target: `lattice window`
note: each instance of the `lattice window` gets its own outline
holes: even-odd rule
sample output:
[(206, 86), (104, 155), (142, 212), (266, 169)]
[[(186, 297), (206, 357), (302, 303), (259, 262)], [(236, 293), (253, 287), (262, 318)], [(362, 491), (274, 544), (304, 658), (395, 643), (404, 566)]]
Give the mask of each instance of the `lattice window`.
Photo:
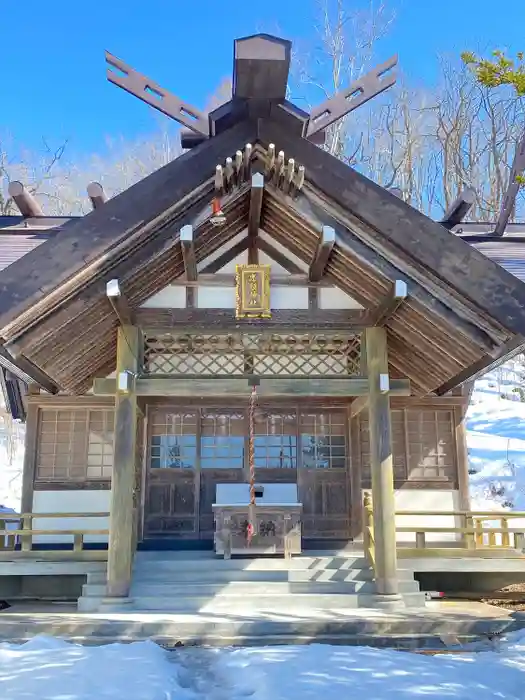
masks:
[[(454, 485), (457, 480), (454, 433), (451, 412), (446, 410), (419, 409), (409, 410), (400, 409), (391, 411), (392, 436), (394, 469), (394, 479), (398, 485), (408, 481), (451, 481)], [(367, 413), (363, 411), (359, 416), (360, 426), (360, 440), (362, 480), (365, 485), (371, 481), (369, 427)]]
[(166, 410), (157, 410), (152, 412), (150, 419), (150, 432), (149, 451), (150, 465), (152, 469), (160, 469), (164, 468), (183, 469), (195, 468), (197, 455), (197, 414), (193, 412), (174, 413)]
[(195, 376), (245, 376), (251, 373), (267, 377), (292, 376), (356, 376), (360, 374), (360, 336), (344, 334), (300, 334), (238, 333), (209, 335), (167, 333), (160, 335), (145, 335), (144, 360), (144, 372), (151, 374)]
[(457, 471), (452, 416), (450, 411), (439, 411), (427, 410), (423, 411), (407, 410), (407, 431), (409, 480), (450, 480), (455, 481)]
[(302, 464), (303, 468), (324, 469), (328, 468), (337, 469), (345, 469), (347, 457), (347, 430), (344, 412), (312, 412), (300, 414), (300, 433)]
[(257, 411), (255, 415), (255, 436), (254, 443), (256, 468), (297, 468), (297, 415), (293, 413), (282, 413)]
[(87, 469), (87, 478), (98, 479), (111, 478), (113, 463), (113, 453), (114, 415), (113, 411), (89, 411), (88, 424)]
[[(397, 483), (402, 483), (406, 481), (407, 477), (406, 454), (405, 445), (405, 412), (402, 410), (391, 410), (392, 447), (393, 451), (393, 457), (394, 479)], [(367, 411), (363, 411), (360, 415), (360, 437), (361, 457), (362, 479), (367, 485), (371, 482), (370, 459), (370, 444), (369, 425)]]
[(247, 423), (244, 413), (206, 410), (202, 412), (201, 435), (201, 468), (206, 469), (242, 469), (244, 465), (245, 443), (245, 437), (247, 429)]
[(40, 410), (36, 464), (36, 478), (43, 480), (67, 481), (110, 478), (113, 459), (113, 409), (87, 409), (59, 410), (46, 408)]

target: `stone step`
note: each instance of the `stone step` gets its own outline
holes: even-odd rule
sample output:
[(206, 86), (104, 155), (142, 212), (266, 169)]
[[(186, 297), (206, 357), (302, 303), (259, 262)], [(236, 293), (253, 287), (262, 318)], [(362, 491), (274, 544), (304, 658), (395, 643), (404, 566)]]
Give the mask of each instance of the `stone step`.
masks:
[[(127, 612), (139, 613), (146, 612), (155, 612), (171, 614), (190, 614), (269, 615), (275, 614), (309, 616), (318, 611), (332, 611), (363, 608), (381, 608), (381, 599), (376, 595), (371, 593), (357, 594), (348, 595), (308, 594), (294, 596), (288, 595), (261, 595), (244, 601), (239, 596), (219, 595), (212, 597), (195, 595), (177, 599), (163, 596), (134, 596), (126, 608)], [(98, 612), (103, 601), (102, 597), (80, 596), (78, 603), (79, 612)], [(424, 593), (402, 593), (404, 604), (407, 608), (425, 608)], [(105, 605), (104, 612), (112, 612), (111, 606)], [(115, 612), (122, 612), (122, 606), (116, 605)]]
[[(255, 605), (259, 596), (288, 595), (295, 597), (307, 594), (318, 595), (351, 595), (355, 593), (375, 593), (376, 589), (374, 581), (324, 582), (242, 582), (234, 581), (226, 584), (194, 582), (190, 585), (179, 585), (169, 582), (141, 583), (134, 581), (131, 588), (130, 597), (155, 597), (173, 599), (181, 599), (195, 596), (213, 599), (217, 597), (228, 597), (239, 598), (244, 601), (252, 600)], [(85, 584), (83, 588), (83, 596), (105, 596), (105, 584)], [(400, 593), (419, 593), (419, 584), (415, 581), (400, 582)]]
[(149, 640), (171, 648), (179, 644), (192, 644), (226, 646), (234, 645), (307, 644), (312, 642), (412, 649), (421, 648), (441, 648), (445, 645), (440, 635), (455, 636), (460, 643), (474, 642), (481, 638), (525, 628), (525, 617), (521, 618), (502, 614), (498, 616), (465, 614), (441, 609), (427, 612), (404, 610), (392, 612), (364, 610), (341, 612), (288, 616), (280, 615), (276, 618), (247, 616), (183, 615), (139, 616), (56, 614), (11, 613), (4, 611), (0, 617), (0, 642), (22, 643), (39, 635), (53, 636), (76, 643), (91, 645)]
[(210, 570), (210, 566), (216, 571), (261, 570), (294, 570), (317, 569), (339, 570), (362, 569), (369, 569), (369, 564), (363, 557), (298, 557), (290, 559), (278, 558), (266, 558), (258, 557), (254, 559), (242, 558), (234, 558), (227, 560), (217, 557), (208, 559), (156, 558), (150, 558), (146, 559), (137, 555), (134, 562), (134, 573), (150, 572), (189, 571), (198, 572)]

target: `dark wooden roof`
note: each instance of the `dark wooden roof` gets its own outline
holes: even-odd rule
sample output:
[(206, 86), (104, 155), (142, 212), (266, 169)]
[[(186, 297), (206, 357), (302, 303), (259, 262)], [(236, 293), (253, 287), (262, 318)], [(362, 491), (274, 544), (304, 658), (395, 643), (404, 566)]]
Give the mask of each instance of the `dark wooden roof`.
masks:
[(194, 225), (196, 261), (201, 261), (239, 234), (248, 224), (250, 193), (247, 181), (222, 199), (227, 225), (215, 229), (208, 219), (217, 167), (252, 143), (251, 169), (265, 171), (270, 143), (305, 168), (305, 183), (294, 198), (285, 194), (270, 180), (266, 181), (262, 207), (261, 228), (308, 264), (314, 255), (321, 225), (333, 226), (337, 235), (326, 269), (326, 279), (356, 298), (366, 309), (378, 306), (396, 278), (407, 281), (409, 297), (387, 324), (392, 375), (409, 377), (416, 393), (443, 392), (517, 349), (525, 336), (525, 284), (474, 247), (315, 145), (270, 110), (261, 118), (249, 109), (236, 121), (232, 112), (231, 122), (218, 133), (84, 217), (64, 223), (60, 231), (0, 272), (0, 337), (17, 362), (46, 374), (59, 388), (71, 392), (85, 392), (94, 378), (114, 370), (117, 321), (105, 295), (105, 283), (116, 276), (133, 309), (185, 273), (178, 233), (185, 224)]

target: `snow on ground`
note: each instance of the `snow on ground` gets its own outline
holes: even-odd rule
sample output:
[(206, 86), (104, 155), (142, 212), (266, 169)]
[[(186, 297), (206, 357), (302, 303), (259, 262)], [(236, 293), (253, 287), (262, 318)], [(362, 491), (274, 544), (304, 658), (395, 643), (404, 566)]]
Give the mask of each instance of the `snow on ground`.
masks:
[(502, 507), (525, 512), (525, 403), (521, 399), (518, 387), (525, 386), (523, 360), (512, 361), (488, 374), (476, 382), (467, 416), (467, 443), (469, 451), (469, 463), (471, 470), (470, 483), (473, 510), (496, 510)]
[(22, 473), (24, 449), (25, 427), (22, 423), (13, 421), (6, 411), (2, 393), (0, 390), (0, 506), (11, 508), (18, 513), (20, 509), (20, 505), (22, 481)]
[(83, 647), (46, 637), (38, 637), (21, 646), (0, 644), (0, 684), (2, 700), (100, 700), (120, 698), (127, 700), (309, 700), (338, 700), (357, 696), (374, 700), (400, 700), (417, 698), (471, 700), (523, 700), (525, 684), (525, 635), (517, 632), (500, 650), (473, 654), (425, 656), (371, 648), (320, 645), (227, 649), (190, 648), (168, 653), (151, 642), (141, 642), (125, 645), (117, 644), (98, 647)]

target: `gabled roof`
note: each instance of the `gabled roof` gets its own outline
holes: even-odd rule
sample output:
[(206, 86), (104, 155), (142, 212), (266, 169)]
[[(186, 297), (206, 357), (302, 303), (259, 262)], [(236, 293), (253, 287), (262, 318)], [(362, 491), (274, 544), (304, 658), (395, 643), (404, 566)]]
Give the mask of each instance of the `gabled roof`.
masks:
[(333, 226), (337, 237), (326, 268), (326, 278), (369, 309), (377, 307), (396, 279), (405, 280), (410, 298), (387, 323), (391, 374), (410, 378), (415, 393), (444, 392), (518, 348), (525, 334), (525, 284), (463, 240), (312, 143), (292, 125), (287, 129), (282, 114), (268, 110), (264, 119), (242, 109), (237, 122), (235, 108), (219, 132), (81, 219), (64, 223), (60, 232), (0, 272), (0, 336), (16, 361), (45, 375), (61, 389), (71, 392), (85, 392), (93, 378), (114, 370), (117, 321), (105, 295), (105, 282), (116, 277), (133, 309), (182, 275), (185, 267), (178, 233), (186, 223), (194, 226), (196, 261), (200, 262), (247, 228), (251, 185), (246, 180), (221, 200), (228, 225), (215, 229), (209, 220), (209, 206), (215, 191), (214, 180), (217, 167), (243, 151), (251, 153), (251, 169), (264, 172), (274, 150), (304, 167), (304, 183), (293, 198), (278, 188), (279, 179), (266, 178), (260, 226), (264, 231), (307, 264), (314, 258), (321, 225)]

